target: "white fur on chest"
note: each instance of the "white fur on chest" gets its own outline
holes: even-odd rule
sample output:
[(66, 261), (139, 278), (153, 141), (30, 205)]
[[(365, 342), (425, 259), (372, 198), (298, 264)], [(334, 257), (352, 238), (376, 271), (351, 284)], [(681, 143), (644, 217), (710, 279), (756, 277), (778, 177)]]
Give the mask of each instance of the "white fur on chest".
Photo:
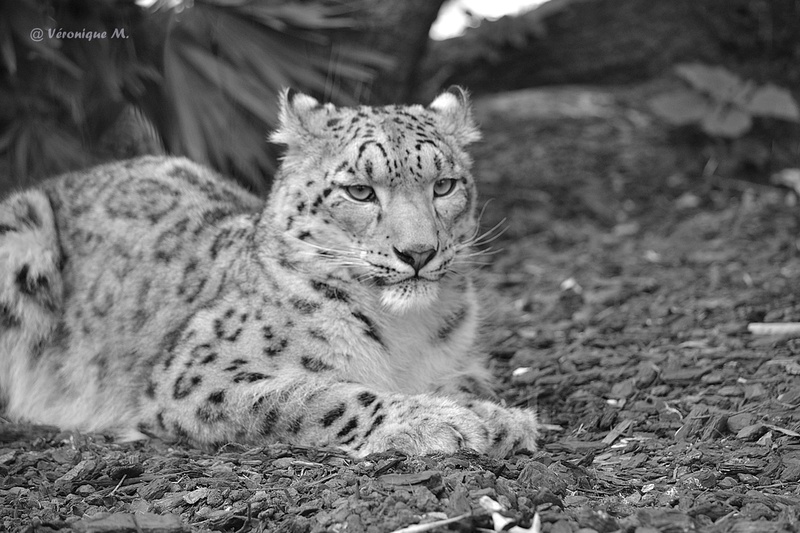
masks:
[[(447, 381), (449, 377), (471, 366), (477, 326), (477, 318), (474, 304), (468, 304), (466, 317), (452, 330), (446, 339), (441, 339), (438, 334), (443, 324), (444, 311), (438, 306), (422, 311), (409, 312), (399, 316), (386, 313), (372, 315), (379, 328), (382, 347), (370, 344), (347, 342), (347, 347), (354, 356), (345, 364), (347, 377), (376, 387), (383, 390), (410, 394), (428, 392)], [(337, 342), (347, 341), (340, 337)]]

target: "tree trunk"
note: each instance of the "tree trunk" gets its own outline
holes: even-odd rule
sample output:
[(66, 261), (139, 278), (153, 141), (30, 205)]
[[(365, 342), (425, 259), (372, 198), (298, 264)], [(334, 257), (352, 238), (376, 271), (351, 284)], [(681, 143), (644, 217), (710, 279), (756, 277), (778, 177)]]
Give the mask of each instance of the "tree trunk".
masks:
[(388, 56), (393, 62), (392, 66), (380, 73), (369, 89), (361, 98), (364, 103), (379, 104), (409, 102), (416, 82), (417, 67), (427, 48), (429, 31), (438, 14), (440, 8), (445, 0), (372, 0), (365, 3), (365, 12), (362, 16), (368, 31), (353, 37), (353, 44), (359, 44)]

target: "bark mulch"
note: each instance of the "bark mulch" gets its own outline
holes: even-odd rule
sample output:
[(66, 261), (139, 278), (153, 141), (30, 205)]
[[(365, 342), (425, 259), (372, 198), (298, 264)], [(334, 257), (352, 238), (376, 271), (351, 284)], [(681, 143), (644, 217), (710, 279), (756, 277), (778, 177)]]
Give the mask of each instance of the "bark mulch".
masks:
[(715, 176), (695, 153), (676, 146), (674, 136), (647, 113), (644, 100), (652, 87), (616, 89), (566, 88), (501, 95), (477, 103), (486, 138), (476, 149), (476, 169), (487, 204), (482, 223), (488, 229), (505, 217), (504, 232), (488, 245), (499, 251), (482, 257), (486, 300), (495, 303), (486, 342), (507, 404), (537, 407), (547, 428), (539, 450), (496, 461), (467, 451), (451, 456), (410, 457), (391, 451), (356, 462), (336, 451), (274, 445), (251, 450), (231, 445), (213, 454), (156, 442), (116, 444), (100, 436), (61, 432), (55, 428), (0, 423), (0, 531), (161, 532), (193, 531), (382, 532), (424, 532), (427, 524), (441, 523), (435, 531), (539, 531), (553, 533), (800, 532), (800, 334), (770, 335), (751, 333), (749, 325), (800, 322), (800, 218), (795, 197), (786, 191)]

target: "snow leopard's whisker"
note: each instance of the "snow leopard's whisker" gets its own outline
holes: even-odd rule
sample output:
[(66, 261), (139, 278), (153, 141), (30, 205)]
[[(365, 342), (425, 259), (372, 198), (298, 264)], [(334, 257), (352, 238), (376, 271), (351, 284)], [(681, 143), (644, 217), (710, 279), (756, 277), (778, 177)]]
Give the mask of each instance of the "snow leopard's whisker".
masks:
[(306, 258), (310, 260), (324, 261), (326, 265), (329, 265), (335, 267), (364, 267), (369, 266), (369, 263), (357, 260), (357, 258), (338, 257), (336, 256), (306, 252), (308, 253), (301, 254)]
[(315, 249), (335, 254), (341, 256), (349, 256), (356, 257), (360, 254), (360, 250), (354, 249), (340, 249), (327, 246), (323, 246), (294, 237), (292, 237), (293, 240)]
[(470, 244), (473, 246), (483, 246), (492, 242), (504, 234), (510, 228), (506, 223), (506, 219), (504, 218), (494, 226), (488, 230), (471, 240)]
[(490, 198), (485, 202), (476, 218), (475, 228), (469, 238), (464, 242), (473, 244), (480, 240), (481, 237), (489, 234), (493, 231), (499, 226), (506, 222), (506, 218), (504, 218), (497, 224), (492, 228), (479, 236), (481, 227), (481, 223), (486, 209), (488, 205), (493, 199)]
[(365, 264), (340, 262), (341, 263), (333, 263), (332, 266), (339, 267), (364, 267), (364, 265)]
[(469, 239), (456, 245), (456, 251), (460, 252), (461, 250), (477, 248), (488, 245), (499, 238), (501, 236), (508, 230), (508, 226), (506, 226), (501, 229), (497, 229), (505, 223), (505, 219), (503, 219), (493, 227), (479, 235), (475, 234)]
[(360, 282), (377, 280), (379, 278), (376, 274), (372, 273), (363, 273), (359, 275), (355, 277), (355, 279)]
[(365, 264), (365, 262), (355, 255), (342, 254), (326, 250), (304, 250), (299, 252), (302, 257), (309, 259), (319, 259), (329, 261), (345, 260), (360, 264)]
[(463, 258), (495, 255), (503, 252), (504, 248), (495, 249), (490, 247), (483, 249), (473, 249), (470, 253), (462, 254), (458, 254), (458, 258), (465, 257)]
[(364, 267), (368, 266), (368, 263), (362, 262), (358, 262), (347, 260), (335, 258), (326, 258), (326, 264), (335, 267)]
[(494, 263), (487, 261), (462, 260), (455, 260), (452, 264), (456, 266), (467, 265), (489, 266)]
[[(476, 219), (476, 225), (475, 230), (472, 237), (473, 239), (477, 235), (480, 230), (482, 220), (486, 210), (488, 206), (493, 200), (493, 198), (488, 198), (484, 203)], [(502, 220), (505, 221), (505, 219)]]

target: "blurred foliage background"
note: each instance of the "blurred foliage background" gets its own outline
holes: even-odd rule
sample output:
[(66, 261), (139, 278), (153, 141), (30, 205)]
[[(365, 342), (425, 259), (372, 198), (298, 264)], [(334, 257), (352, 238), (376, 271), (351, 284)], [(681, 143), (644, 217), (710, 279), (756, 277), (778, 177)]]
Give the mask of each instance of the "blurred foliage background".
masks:
[[(277, 122), (277, 95), (282, 87), (294, 87), (344, 106), (368, 100), (378, 71), (388, 71), (396, 58), (363, 40), (363, 36), (380, 31), (374, 23), (379, 5), (357, 0), (295, 1), (257, 0), (158, 0), (148, 8), (137, 5), (133, 0), (4, 0), (0, 5), (0, 58), (2, 62), (0, 125), (0, 177), (5, 188), (102, 161), (147, 153), (179, 153), (232, 175), (258, 193), (265, 192), (277, 158), (264, 139)], [(31, 38), (36, 28), (43, 31), (42, 39)], [(81, 32), (79, 37), (70, 37), (66, 32)]]
[[(291, 86), (337, 104), (428, 101), (439, 89), (458, 82), (478, 95), (557, 84), (629, 84), (674, 76), (674, 65), (692, 63), (717, 66), (754, 85), (787, 88), (797, 99), (800, 79), (800, 7), (795, 0), (691, 0), (552, 0), (523, 15), (481, 22), (458, 38), (432, 42), (427, 35), (445, 0), (158, 0), (145, 8), (132, 0), (0, 0), (0, 192), (64, 171), (143, 153), (183, 154), (232, 176), (257, 193), (265, 195), (277, 160), (277, 149), (265, 140), (276, 124), (276, 96), (281, 87)], [(740, 144), (742, 157), (765, 160), (773, 167), (800, 167), (796, 125), (775, 124), (770, 118), (763, 129), (760, 120), (748, 135), (759, 142)], [(721, 144), (696, 127), (680, 137), (699, 144), (709, 140), (728, 150), (738, 139)], [(107, 32), (107, 39), (58, 38), (58, 31)], [(30, 38), (35, 27), (45, 32), (40, 42)]]

